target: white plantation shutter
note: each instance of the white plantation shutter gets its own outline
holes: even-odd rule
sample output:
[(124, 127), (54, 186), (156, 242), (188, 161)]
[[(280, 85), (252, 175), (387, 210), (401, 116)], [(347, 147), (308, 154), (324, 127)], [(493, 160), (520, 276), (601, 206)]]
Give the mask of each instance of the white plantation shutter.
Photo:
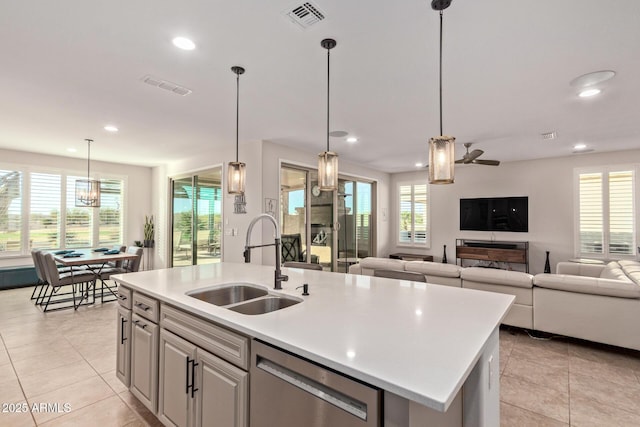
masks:
[(633, 171), (609, 172), (609, 253), (623, 255), (634, 255), (634, 210)]
[(118, 245), (123, 243), (122, 220), (122, 180), (101, 180), (101, 205), (99, 209), (99, 239), (98, 246)]
[(595, 255), (613, 258), (635, 254), (635, 199), (634, 188), (635, 174), (633, 170), (593, 172), (579, 174), (579, 253), (586, 255)]
[(0, 255), (10, 255), (22, 252), (21, 234), (22, 224), (22, 175), (20, 171), (6, 170), (0, 170)]
[(602, 173), (589, 173), (580, 175), (579, 184), (579, 201), (580, 253), (602, 253), (603, 249), (603, 213), (602, 204), (603, 200), (602, 189)]
[(86, 177), (67, 176), (66, 191), (66, 200), (65, 247), (70, 249), (77, 248), (86, 248), (92, 246), (92, 216), (94, 208), (84, 207), (75, 207), (75, 182), (77, 179), (86, 180)]
[(409, 185), (399, 185), (399, 226), (398, 243), (407, 244), (426, 245), (427, 241), (429, 225), (428, 222), (428, 207), (427, 184), (413, 184)]
[(30, 173), (30, 180), (29, 230), (29, 238), (33, 249), (52, 249), (60, 247), (61, 213), (61, 184), (62, 180), (60, 174)]

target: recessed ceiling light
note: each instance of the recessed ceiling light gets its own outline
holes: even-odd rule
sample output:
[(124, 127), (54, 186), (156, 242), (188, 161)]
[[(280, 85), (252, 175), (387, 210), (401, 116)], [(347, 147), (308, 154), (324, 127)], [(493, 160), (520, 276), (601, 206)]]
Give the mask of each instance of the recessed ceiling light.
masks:
[(111, 125), (106, 125), (105, 127), (104, 125), (104, 130), (105, 130), (109, 132), (118, 132), (119, 129), (115, 126)]
[(72, 153), (78, 152), (77, 151), (77, 149), (75, 148), (67, 148), (66, 151)]
[(579, 88), (585, 88), (608, 80), (614, 77), (616, 73), (610, 70), (605, 70), (601, 71), (598, 71), (585, 74), (574, 79), (570, 83), (571, 86)]
[(353, 137), (349, 137), (345, 140), (350, 143), (354, 143), (358, 141), (358, 139), (359, 138), (351, 136)]
[(187, 38), (183, 37), (175, 37), (172, 41), (174, 45), (175, 46), (181, 49), (186, 50), (194, 50), (196, 46), (194, 42), (191, 40)]
[(423, 164), (419, 162), (414, 164), (416, 165), (414, 166), (418, 167), (422, 167), (423, 165)]
[(586, 144), (582, 143), (577, 143), (579, 144), (575, 144), (573, 148), (576, 150), (583, 150), (587, 147)]
[(601, 93), (601, 90), (596, 88), (592, 88), (590, 89), (586, 89), (582, 91), (579, 93), (579, 97), (585, 98), (586, 97), (591, 97), (597, 95)]

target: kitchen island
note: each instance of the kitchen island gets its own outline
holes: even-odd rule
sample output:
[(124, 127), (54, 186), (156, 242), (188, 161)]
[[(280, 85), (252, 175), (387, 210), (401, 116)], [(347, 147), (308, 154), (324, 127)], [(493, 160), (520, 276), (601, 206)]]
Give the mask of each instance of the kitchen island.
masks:
[[(285, 268), (282, 272), (290, 277), (281, 291), (272, 291), (274, 267), (234, 263), (216, 264), (149, 271), (113, 276), (124, 292), (139, 293), (143, 301), (155, 299), (168, 310), (177, 310), (252, 339), (256, 339), (383, 391), (381, 426), (417, 426), (431, 421), (436, 425), (499, 426), (499, 324), (514, 301), (512, 296), (429, 284), (347, 274)], [(247, 315), (197, 299), (186, 294), (196, 289), (211, 288), (231, 283), (246, 283), (264, 286), (269, 292), (303, 300), (298, 304), (265, 314)], [(137, 303), (143, 315), (150, 305), (134, 301), (134, 316)], [(309, 296), (301, 296), (303, 284), (309, 284)], [(140, 333), (149, 333), (150, 329), (143, 327)], [(119, 339), (124, 345), (125, 337), (119, 335)]]

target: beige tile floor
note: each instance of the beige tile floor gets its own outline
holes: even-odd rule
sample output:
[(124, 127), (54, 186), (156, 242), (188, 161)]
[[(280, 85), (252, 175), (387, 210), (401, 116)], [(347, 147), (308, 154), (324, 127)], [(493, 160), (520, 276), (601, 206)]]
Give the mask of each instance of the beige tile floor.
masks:
[[(153, 415), (134, 398), (115, 376), (115, 302), (82, 307), (78, 311), (66, 310), (44, 314), (29, 301), (31, 288), (0, 291), (0, 403), (5, 411), (0, 413), (0, 426), (135, 426), (160, 425)], [(501, 425), (511, 427), (532, 426), (599, 426), (640, 426), (640, 353), (563, 338), (540, 340), (530, 338), (524, 331), (504, 328), (501, 332)], [(34, 405), (59, 403), (59, 412), (50, 410), (18, 412), (9, 404), (26, 404), (30, 408)], [(65, 412), (64, 404), (68, 404), (70, 411)]]

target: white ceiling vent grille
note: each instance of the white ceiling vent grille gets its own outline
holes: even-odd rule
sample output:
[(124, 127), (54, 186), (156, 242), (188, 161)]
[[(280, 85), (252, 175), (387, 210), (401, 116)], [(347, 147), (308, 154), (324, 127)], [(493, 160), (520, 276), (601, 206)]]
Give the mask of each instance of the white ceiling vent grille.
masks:
[(185, 96), (193, 92), (189, 89), (168, 81), (163, 80), (149, 75), (145, 75), (141, 80), (145, 83), (153, 86), (158, 87), (182, 96)]
[(544, 141), (545, 140), (552, 140), (557, 138), (557, 134), (554, 130), (553, 132), (543, 133), (541, 135)]
[(310, 2), (304, 2), (293, 7), (287, 10), (285, 14), (289, 19), (304, 29), (306, 29), (315, 24), (325, 19), (325, 14), (320, 10), (318, 6)]

